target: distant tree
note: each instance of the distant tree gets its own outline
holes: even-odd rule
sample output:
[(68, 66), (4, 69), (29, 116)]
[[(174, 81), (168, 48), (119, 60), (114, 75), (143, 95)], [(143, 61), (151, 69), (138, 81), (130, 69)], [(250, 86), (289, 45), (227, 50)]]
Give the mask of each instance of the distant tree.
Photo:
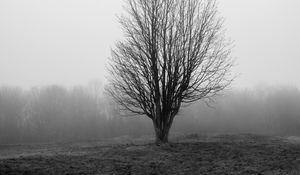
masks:
[(64, 118), (66, 115), (66, 110), (68, 94), (67, 90), (61, 86), (53, 85), (36, 90), (34, 97), (33, 95), (34, 100), (31, 119), (34, 124), (36, 128), (36, 133), (38, 137), (47, 141), (57, 139), (61, 139), (63, 136), (63, 131), (65, 128), (65, 122)]
[(8, 142), (13, 143), (19, 141), (20, 137), (20, 133), (22, 124), (23, 117), (22, 119), (23, 106), (25, 102), (22, 89), (16, 88), (3, 87), (1, 88), (0, 89), (0, 143), (3, 143)]
[(127, 11), (129, 15), (120, 17), (120, 22), (123, 27), (125, 35), (125, 40), (118, 43), (112, 53), (111, 63), (109, 69), (111, 76), (110, 80), (111, 86), (108, 90), (114, 99), (120, 104), (121, 108), (134, 114), (147, 115), (153, 122), (156, 135), (156, 141), (162, 143), (168, 142), (168, 135), (174, 118), (183, 104), (187, 104), (202, 99), (210, 99), (229, 85), (233, 81), (230, 77), (230, 69), (233, 63), (230, 57), (231, 44), (226, 39), (224, 35), (223, 24), (223, 18), (219, 17), (215, 0), (127, 0), (128, 4)]

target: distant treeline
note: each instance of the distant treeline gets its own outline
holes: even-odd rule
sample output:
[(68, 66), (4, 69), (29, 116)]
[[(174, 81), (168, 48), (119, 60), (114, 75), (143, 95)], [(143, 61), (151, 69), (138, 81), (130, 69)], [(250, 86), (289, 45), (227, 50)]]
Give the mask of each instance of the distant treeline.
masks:
[(75, 87), (70, 89), (66, 89), (60, 86), (52, 86), (40, 88), (34, 88), (25, 92), (19, 88), (14, 88), (4, 87), (0, 88), (0, 143), (42, 142), (84, 140), (114, 137), (122, 135), (137, 135), (139, 132), (132, 131), (131, 125), (134, 125), (136, 129), (141, 126), (138, 120), (133, 121), (127, 122), (124, 117), (120, 117), (117, 113), (118, 112), (114, 107), (116, 106), (103, 96), (103, 87), (96, 84), (92, 84), (86, 87)]
[[(234, 91), (228, 92), (226, 94), (215, 99), (215, 102), (208, 107), (205, 103), (200, 102), (183, 110), (181, 114), (175, 122), (175, 127), (180, 130), (184, 130), (187, 128), (186, 132), (222, 133), (251, 133), (277, 135), (296, 135), (300, 136), (300, 91), (296, 88), (283, 87), (281, 88), (257, 88), (254, 90)], [(185, 116), (189, 116), (187, 120), (185, 120)]]
[[(19, 88), (4, 87), (0, 88), (0, 144), (11, 143), (46, 142), (69, 141), (89, 140), (125, 136), (137, 137), (152, 134), (153, 132), (151, 120), (141, 116), (133, 117), (128, 117), (120, 116), (117, 106), (107, 96), (103, 95), (103, 87), (96, 84), (91, 84), (84, 87), (76, 87), (69, 89), (59, 86), (53, 86), (38, 88), (34, 88), (26, 91)], [(240, 91), (228, 92), (224, 95), (216, 98), (214, 103), (210, 103), (211, 107), (200, 101), (193, 105), (182, 109), (179, 114), (175, 119), (171, 134), (180, 133), (255, 133), (285, 135), (300, 135), (300, 91), (296, 88), (260, 88), (249, 91)]]

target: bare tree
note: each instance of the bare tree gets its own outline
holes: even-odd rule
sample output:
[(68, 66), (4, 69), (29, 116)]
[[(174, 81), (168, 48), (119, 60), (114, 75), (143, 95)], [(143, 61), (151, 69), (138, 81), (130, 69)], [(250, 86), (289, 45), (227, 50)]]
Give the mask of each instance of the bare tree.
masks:
[(232, 61), (230, 55), (231, 44), (225, 39), (223, 28), (223, 19), (218, 16), (216, 0), (127, 0), (127, 15), (120, 18), (120, 22), (123, 27), (125, 35), (125, 40), (117, 43), (115, 48), (112, 52), (111, 63), (109, 69), (111, 76), (109, 80), (111, 85), (108, 91), (116, 101), (120, 104), (121, 108), (134, 114), (145, 115), (152, 119), (154, 125), (156, 136), (156, 141), (160, 143), (168, 142), (168, 135), (174, 118), (179, 111), (182, 104), (187, 104), (202, 99), (210, 99), (230, 84), (232, 80), (230, 77), (230, 69), (232, 66)]

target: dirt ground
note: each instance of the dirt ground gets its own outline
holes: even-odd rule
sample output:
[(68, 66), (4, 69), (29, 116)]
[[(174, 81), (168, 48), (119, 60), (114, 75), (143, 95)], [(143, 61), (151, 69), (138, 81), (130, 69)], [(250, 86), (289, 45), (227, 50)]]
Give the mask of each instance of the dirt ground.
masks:
[(300, 174), (300, 140), (294, 138), (272, 137), (246, 134), (244, 135), (228, 135), (202, 136), (195, 134), (181, 137), (174, 137), (170, 145), (157, 146), (149, 142), (131, 141), (126, 140), (76, 143), (67, 143), (36, 145), (0, 145), (0, 175), (22, 174), (26, 175), (33, 174), (51, 174), (55, 175), (64, 174), (99, 174), (108, 175), (112, 174), (121, 175), (147, 174), (151, 175), (160, 174), (174, 174), (233, 175), (257, 175), (261, 174), (266, 175), (295, 175)]

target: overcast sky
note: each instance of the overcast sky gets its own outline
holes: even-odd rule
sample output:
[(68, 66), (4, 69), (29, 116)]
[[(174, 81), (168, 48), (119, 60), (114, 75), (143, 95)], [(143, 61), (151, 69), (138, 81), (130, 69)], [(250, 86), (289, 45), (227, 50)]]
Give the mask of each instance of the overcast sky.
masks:
[[(122, 0), (53, 0), (49, 1), (43, 0), (0, 0), (0, 85), (19, 86), (26, 88), (38, 85), (58, 84), (69, 87), (75, 85), (83, 85), (92, 80), (104, 80), (105, 70), (105, 64), (110, 56), (110, 50), (116, 41), (123, 37), (115, 15), (122, 13)], [(239, 88), (253, 87), (259, 85), (283, 85), (300, 87), (300, 0), (219, 0), (219, 11), (226, 20), (227, 36), (236, 42), (232, 55), (236, 58), (236, 65), (234, 72), (240, 74), (233, 86)]]

